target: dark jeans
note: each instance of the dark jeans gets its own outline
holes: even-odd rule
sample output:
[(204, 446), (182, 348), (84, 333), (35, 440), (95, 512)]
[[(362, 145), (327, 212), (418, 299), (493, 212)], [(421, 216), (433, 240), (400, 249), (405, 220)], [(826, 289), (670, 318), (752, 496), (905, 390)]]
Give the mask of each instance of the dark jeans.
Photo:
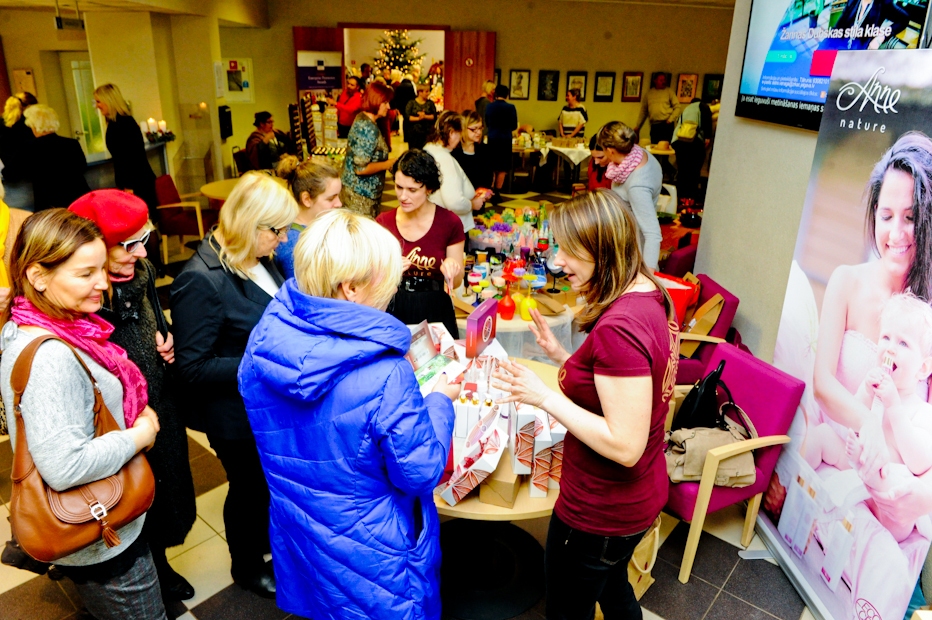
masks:
[(679, 199), (690, 198), (695, 199), (698, 195), (701, 172), (705, 159), (706, 154), (704, 141), (697, 137), (693, 142), (676, 141), (671, 144), (676, 154), (678, 172), (676, 176), (676, 186)]
[(555, 513), (551, 517), (546, 547), (546, 616), (548, 620), (590, 620), (594, 617), (596, 601), (600, 606), (605, 620), (642, 620), (642, 610), (627, 579), (627, 565), (644, 532), (629, 536), (611, 537), (600, 536), (579, 531), (562, 522)]
[(343, 125), (338, 123), (337, 128), (337, 135), (338, 139), (347, 139), (349, 131), (350, 131), (351, 125)]
[(661, 141), (671, 141), (673, 136), (673, 132), (675, 125), (674, 123), (661, 122), (657, 123), (651, 123), (650, 128), (651, 144), (657, 144)]
[(231, 571), (235, 579), (249, 579), (264, 569), (263, 555), (269, 551), (269, 509), (270, 495), (254, 439), (232, 440), (209, 437), (211, 447), (215, 450), (225, 470), (229, 483), (229, 489), (224, 506), (224, 522), (232, 563)]

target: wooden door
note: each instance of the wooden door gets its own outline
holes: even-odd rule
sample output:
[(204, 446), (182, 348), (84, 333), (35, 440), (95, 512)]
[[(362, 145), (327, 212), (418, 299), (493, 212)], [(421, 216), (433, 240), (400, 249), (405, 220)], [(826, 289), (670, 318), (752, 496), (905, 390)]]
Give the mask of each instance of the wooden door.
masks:
[(444, 108), (461, 112), (465, 110), (474, 109), (476, 100), (480, 97), (482, 84), (487, 80), (494, 80), (496, 33), (480, 31), (449, 31), (445, 43)]

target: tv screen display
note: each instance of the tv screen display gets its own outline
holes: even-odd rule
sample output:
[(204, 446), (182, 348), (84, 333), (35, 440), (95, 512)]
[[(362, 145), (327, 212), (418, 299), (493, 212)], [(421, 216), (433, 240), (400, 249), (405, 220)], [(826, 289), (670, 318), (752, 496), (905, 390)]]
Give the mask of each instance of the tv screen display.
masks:
[(752, 5), (736, 112), (737, 116), (818, 131), (835, 54), (839, 50), (906, 49), (919, 47), (927, 17), (929, 0), (755, 0)]

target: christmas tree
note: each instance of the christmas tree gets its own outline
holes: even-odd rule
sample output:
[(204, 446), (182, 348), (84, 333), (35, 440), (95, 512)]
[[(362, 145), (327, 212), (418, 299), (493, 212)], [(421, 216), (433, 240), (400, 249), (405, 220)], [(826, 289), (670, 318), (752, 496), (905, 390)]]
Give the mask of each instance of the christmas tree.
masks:
[(413, 41), (409, 39), (407, 30), (386, 30), (383, 37), (379, 39), (380, 48), (378, 55), (374, 60), (374, 67), (381, 72), (384, 68), (397, 69), (403, 74), (409, 73), (412, 66), (420, 66), (422, 60), (427, 54), (421, 54), (417, 46), (421, 43), (421, 39)]

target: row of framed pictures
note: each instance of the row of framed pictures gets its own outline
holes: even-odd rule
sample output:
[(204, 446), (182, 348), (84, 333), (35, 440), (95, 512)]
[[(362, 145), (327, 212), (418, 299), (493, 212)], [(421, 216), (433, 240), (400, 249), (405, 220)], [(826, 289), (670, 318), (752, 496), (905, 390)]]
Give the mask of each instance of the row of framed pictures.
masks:
[[(701, 94), (698, 94), (699, 74), (679, 73), (676, 85), (676, 92), (680, 103), (689, 103), (694, 97), (699, 96), (705, 101), (720, 100), (724, 76), (720, 74), (705, 74)], [(537, 101), (557, 101), (559, 94), (560, 70), (538, 70)], [(620, 92), (620, 102), (640, 102), (642, 98), (644, 72), (623, 72)], [(519, 69), (511, 69), (509, 78), (510, 98), (514, 100), (529, 100), (531, 92), (531, 70)], [(614, 100), (616, 72), (595, 72), (593, 102), (610, 102)], [(586, 102), (588, 79), (588, 71), (568, 71), (566, 77), (566, 90), (579, 89), (581, 96), (578, 101)], [(651, 75), (651, 84), (658, 75), (665, 75), (667, 84), (672, 84), (672, 73), (656, 72)], [(495, 83), (501, 84), (501, 69), (495, 69)]]

